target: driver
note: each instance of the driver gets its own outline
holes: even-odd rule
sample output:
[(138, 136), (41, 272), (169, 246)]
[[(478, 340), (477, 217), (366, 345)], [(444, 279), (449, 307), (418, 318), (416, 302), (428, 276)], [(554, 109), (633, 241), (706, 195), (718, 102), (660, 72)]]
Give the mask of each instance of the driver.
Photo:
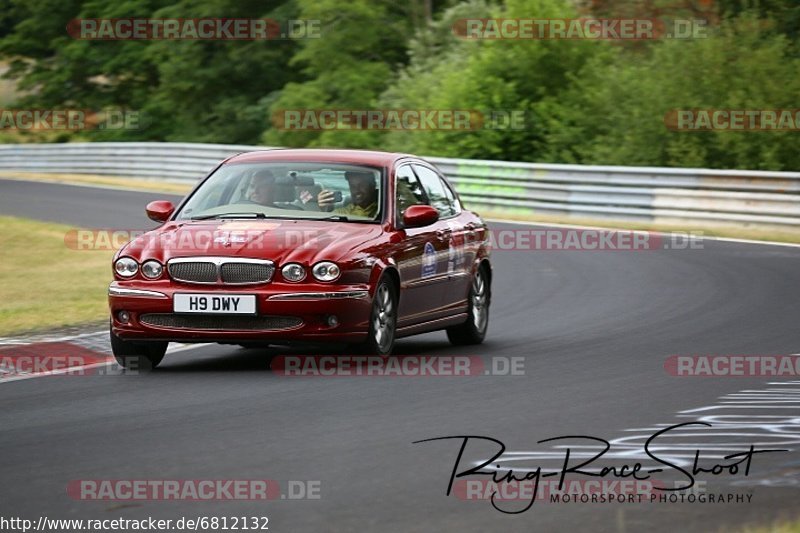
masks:
[(374, 218), (378, 211), (378, 192), (375, 181), (374, 174), (368, 171), (346, 171), (345, 176), (350, 189), (352, 204), (344, 207), (333, 209), (334, 201), (334, 192), (329, 190), (323, 190), (318, 195), (318, 204), (321, 210), (326, 211), (332, 211), (338, 214), (351, 215), (370, 218)]
[(274, 206), (274, 192), (275, 176), (273, 172), (268, 169), (263, 169), (256, 171), (251, 180), (248, 199), (253, 202), (265, 206)]

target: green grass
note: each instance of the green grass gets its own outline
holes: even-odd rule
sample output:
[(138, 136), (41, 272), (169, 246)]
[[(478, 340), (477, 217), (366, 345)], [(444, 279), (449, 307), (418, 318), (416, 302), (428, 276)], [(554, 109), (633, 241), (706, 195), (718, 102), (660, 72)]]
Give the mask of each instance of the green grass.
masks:
[(65, 233), (74, 228), (67, 225), (47, 223), (0, 215), (0, 224), (4, 230), (0, 233), (0, 248), (2, 255), (0, 262), (0, 336), (49, 328), (79, 324), (102, 320), (107, 314), (107, 287), (113, 277), (110, 266), (114, 251), (79, 251), (68, 248), (64, 241)]

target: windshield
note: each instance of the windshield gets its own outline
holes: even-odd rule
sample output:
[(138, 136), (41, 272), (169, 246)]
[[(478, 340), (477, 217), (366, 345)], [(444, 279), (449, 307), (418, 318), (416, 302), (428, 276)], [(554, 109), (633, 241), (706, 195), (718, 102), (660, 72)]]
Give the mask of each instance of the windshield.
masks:
[(382, 174), (380, 169), (357, 165), (302, 162), (273, 162), (224, 165), (203, 183), (177, 214), (176, 220), (197, 220), (221, 218), (280, 218), (372, 222), (380, 220), (383, 194)]

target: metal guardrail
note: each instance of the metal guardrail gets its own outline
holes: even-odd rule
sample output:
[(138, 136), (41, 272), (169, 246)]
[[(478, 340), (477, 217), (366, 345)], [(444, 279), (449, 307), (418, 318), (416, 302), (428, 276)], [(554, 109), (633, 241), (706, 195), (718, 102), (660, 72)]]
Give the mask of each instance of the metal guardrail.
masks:
[[(628, 219), (666, 223), (733, 223), (739, 225), (776, 225), (784, 227), (800, 227), (800, 172), (785, 172), (639, 167), (563, 165), (439, 158), (426, 158), (441, 169), (455, 185), (465, 203), (471, 208), (528, 213), (560, 214), (574, 217)], [(88, 174), (181, 180), (196, 180), (204, 176), (222, 160), (237, 153), (271, 148), (240, 145), (147, 142), (143, 143), (83, 143), (0, 145), (0, 171)]]

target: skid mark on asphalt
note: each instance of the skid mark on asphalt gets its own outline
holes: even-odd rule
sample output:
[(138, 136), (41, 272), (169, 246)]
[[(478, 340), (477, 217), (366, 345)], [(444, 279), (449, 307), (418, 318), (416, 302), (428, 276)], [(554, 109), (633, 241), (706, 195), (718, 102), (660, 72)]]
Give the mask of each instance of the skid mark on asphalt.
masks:
[[(792, 479), (792, 486), (800, 486), (800, 460), (795, 453), (800, 446), (800, 380), (767, 383), (762, 389), (747, 389), (720, 397), (714, 404), (681, 411), (675, 414), (677, 420), (648, 427), (625, 429), (630, 434), (609, 441), (611, 448), (597, 461), (598, 467), (586, 467), (581, 470), (598, 473), (602, 467), (613, 466), (618, 462), (632, 465), (636, 462), (643, 464), (643, 469), (665, 467), (646, 454), (644, 448), (646, 441), (654, 434), (676, 424), (690, 422), (705, 423), (675, 429), (653, 441), (649, 449), (661, 459), (685, 468), (693, 466), (696, 451), (701, 450), (701, 465), (723, 462), (724, 456), (747, 451), (752, 444), (757, 449), (785, 449), (790, 451), (770, 454), (781, 462), (771, 469), (764, 467), (769, 458), (756, 456), (753, 460), (755, 475), (744, 480), (737, 480), (735, 484), (772, 484), (778, 476), (788, 485), (787, 479)], [(602, 451), (605, 446), (598, 444), (577, 444), (582, 441), (576, 438), (567, 445), (557, 445), (529, 451), (508, 451), (492, 463), (517, 472), (533, 472), (540, 466), (544, 472), (561, 470), (567, 449), (570, 449), (570, 465), (579, 464), (578, 459), (590, 459)], [(475, 467), (485, 461), (474, 461)], [(787, 467), (791, 475), (785, 474)]]

